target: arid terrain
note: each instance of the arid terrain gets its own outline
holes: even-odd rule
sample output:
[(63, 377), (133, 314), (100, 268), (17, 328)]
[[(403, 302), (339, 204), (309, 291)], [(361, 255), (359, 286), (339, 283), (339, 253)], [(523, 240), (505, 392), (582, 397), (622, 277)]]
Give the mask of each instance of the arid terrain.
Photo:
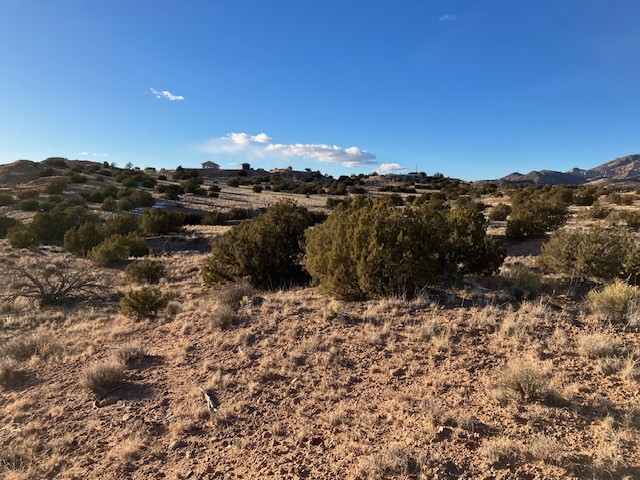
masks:
[[(120, 303), (136, 287), (124, 268), (139, 261), (128, 257), (103, 265), (101, 257), (68, 253), (69, 241), (44, 241), (21, 248), (16, 234), (0, 241), (0, 274), (4, 279), (0, 332), (0, 477), (8, 479), (214, 479), (339, 479), (579, 479), (640, 478), (640, 307), (631, 301), (619, 318), (606, 313), (588, 292), (621, 283), (594, 278), (579, 278), (541, 268), (538, 257), (548, 237), (507, 238), (507, 217), (488, 222), (487, 234), (506, 246), (506, 259), (495, 275), (467, 275), (455, 282), (430, 285), (416, 294), (344, 299), (329, 295), (312, 282), (265, 289), (240, 281), (210, 287), (202, 281), (201, 269), (211, 250), (210, 242), (247, 220), (228, 218), (226, 222), (186, 222), (174, 233), (142, 234), (151, 249), (150, 259), (163, 265), (165, 273), (155, 287), (168, 298), (155, 315), (128, 315)], [(257, 190), (254, 184), (228, 186), (229, 175), (201, 174), (203, 193), (179, 193), (173, 200), (157, 190), (160, 185), (180, 185), (173, 171), (147, 171), (148, 188), (134, 182), (132, 188), (148, 192), (158, 208), (184, 213), (228, 212), (234, 208), (249, 209), (251, 218), (286, 197), (320, 215), (332, 214), (327, 200), (360, 196), (401, 198), (399, 203), (417, 202), (422, 193), (445, 192), (443, 204), (473, 199), (489, 218), (499, 204), (513, 205), (513, 191), (428, 177), (368, 177), (340, 188), (352, 188), (343, 195)], [(64, 202), (112, 185), (123, 188), (113, 167), (103, 177), (87, 162), (18, 164), (0, 167), (0, 192), (15, 199), (0, 207), (0, 214), (28, 225), (48, 202)], [(596, 206), (569, 204), (565, 230), (627, 228), (637, 244), (629, 212), (640, 212), (640, 197), (633, 189), (596, 191)], [(45, 305), (25, 271), (47, 288), (49, 264), (65, 275), (83, 271), (83, 288), (61, 301)], [(104, 221), (123, 213), (122, 208), (105, 208), (106, 198), (86, 200), (86, 211)], [(61, 193), (42, 193), (55, 177), (70, 179)], [(304, 172), (284, 174), (284, 179), (302, 186)], [(74, 184), (68, 168), (87, 178)], [(147, 207), (131, 206), (129, 214), (142, 215)], [(327, 189), (334, 179), (315, 177)], [(32, 199), (40, 203), (32, 208), (23, 202)], [(241, 181), (263, 175), (253, 171)]]

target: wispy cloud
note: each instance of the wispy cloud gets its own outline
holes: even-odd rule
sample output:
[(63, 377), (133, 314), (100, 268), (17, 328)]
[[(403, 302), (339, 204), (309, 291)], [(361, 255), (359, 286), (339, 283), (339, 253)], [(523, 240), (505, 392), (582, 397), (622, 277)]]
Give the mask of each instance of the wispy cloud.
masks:
[(161, 99), (166, 99), (170, 101), (180, 101), (184, 100), (184, 97), (180, 95), (175, 95), (171, 93), (171, 92), (167, 90), (159, 91), (151, 87), (150, 90), (155, 96), (156, 98)]
[(265, 133), (254, 135), (243, 133), (230, 133), (222, 137), (213, 139), (200, 145), (200, 151), (211, 154), (242, 154), (246, 156), (259, 158), (268, 156), (293, 157), (316, 160), (322, 162), (339, 163), (346, 167), (355, 167), (369, 165), (377, 165), (376, 156), (358, 147), (343, 148), (335, 145), (319, 144), (305, 144), (301, 143), (287, 144), (273, 143), (272, 138)]
[(406, 170), (406, 168), (401, 165), (397, 163), (384, 163), (379, 165), (379, 173), (385, 174), (394, 173), (398, 173)]
[(439, 17), (439, 22), (442, 23), (451, 22), (456, 20), (456, 16), (451, 14), (445, 14)]
[(83, 157), (88, 157), (90, 156), (95, 157), (100, 156), (104, 157), (108, 157), (108, 154), (104, 153), (100, 154), (94, 152), (90, 152), (84, 151), (78, 153), (78, 156)]

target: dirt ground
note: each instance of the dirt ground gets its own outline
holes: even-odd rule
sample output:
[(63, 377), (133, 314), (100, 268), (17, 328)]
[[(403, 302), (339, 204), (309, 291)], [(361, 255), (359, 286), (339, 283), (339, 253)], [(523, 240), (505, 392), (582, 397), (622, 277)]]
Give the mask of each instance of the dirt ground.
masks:
[[(25, 378), (19, 386), (0, 392), (0, 431), (5, 478), (168, 478), (459, 478), (463, 479), (604, 478), (640, 478), (640, 459), (636, 440), (640, 424), (639, 393), (633, 365), (610, 369), (614, 357), (590, 358), (579, 349), (586, 335), (606, 335), (622, 353), (640, 348), (637, 332), (605, 323), (581, 309), (562, 308), (574, 300), (561, 297), (514, 304), (506, 292), (457, 291), (448, 302), (434, 296), (412, 300), (394, 299), (347, 303), (329, 299), (313, 288), (251, 293), (226, 329), (218, 327), (225, 293), (204, 288), (198, 275), (204, 254), (184, 252), (160, 258), (170, 275), (160, 286), (173, 297), (168, 309), (154, 320), (135, 321), (118, 314), (117, 294), (130, 288), (119, 270), (99, 271), (103, 287), (94, 300), (66, 308), (34, 309), (27, 303), (4, 309), (0, 339), (4, 342), (27, 335), (46, 335), (54, 347), (47, 357), (35, 355), (21, 363)], [(95, 396), (80, 385), (83, 372), (132, 342), (145, 349), (141, 364), (127, 370), (125, 385), (94, 405)], [(500, 380), (506, 365), (522, 357), (548, 375), (555, 396), (553, 402), (521, 403), (506, 391)], [(476, 306), (460, 307), (460, 298), (474, 301)], [(213, 408), (209, 409), (201, 388), (211, 396)]]

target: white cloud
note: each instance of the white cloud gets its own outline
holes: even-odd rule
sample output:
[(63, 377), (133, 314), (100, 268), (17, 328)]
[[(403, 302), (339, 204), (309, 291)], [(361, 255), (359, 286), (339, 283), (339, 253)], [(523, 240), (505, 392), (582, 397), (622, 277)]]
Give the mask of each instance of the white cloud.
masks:
[(439, 17), (439, 21), (442, 23), (451, 22), (456, 20), (456, 16), (451, 14), (446, 14)]
[[(84, 151), (78, 153), (78, 156), (83, 157), (87, 157), (91, 156), (96, 157), (98, 156), (98, 154), (94, 152), (88, 152)], [(101, 156), (106, 157), (109, 155), (105, 153), (102, 154), (99, 155)]]
[(166, 99), (170, 101), (180, 101), (184, 100), (184, 97), (179, 95), (175, 95), (171, 93), (171, 92), (167, 90), (159, 91), (151, 87), (150, 90), (155, 96), (156, 98), (161, 99)]
[(378, 173), (386, 174), (393, 173), (398, 173), (406, 170), (406, 168), (401, 165), (397, 163), (384, 163), (379, 165)]
[(273, 143), (271, 137), (265, 133), (254, 135), (233, 132), (221, 137), (211, 140), (199, 146), (200, 151), (211, 154), (242, 154), (248, 157), (254, 157), (261, 158), (266, 156), (285, 157), (296, 157), (316, 160), (323, 162), (339, 163), (346, 167), (356, 167), (366, 165), (377, 165), (376, 156), (364, 150), (356, 147), (343, 148), (335, 145), (317, 144), (285, 144)]

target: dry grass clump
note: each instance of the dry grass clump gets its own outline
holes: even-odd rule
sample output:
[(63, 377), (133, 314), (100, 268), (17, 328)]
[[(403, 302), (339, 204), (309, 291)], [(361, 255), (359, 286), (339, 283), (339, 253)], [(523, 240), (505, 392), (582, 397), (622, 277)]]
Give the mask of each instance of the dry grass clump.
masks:
[(3, 359), (0, 359), (0, 385), (6, 388), (15, 388), (25, 380), (27, 374), (15, 360), (7, 358)]
[[(4, 448), (0, 453), (0, 474), (3, 474), (2, 478), (12, 478), (9, 474), (24, 474), (31, 468), (31, 460), (27, 455), (12, 448)], [(20, 478), (19, 476), (14, 478)]]
[(550, 375), (543, 367), (536, 362), (529, 359), (516, 359), (508, 362), (502, 374), (500, 381), (500, 386), (516, 396), (521, 402), (526, 403), (539, 402), (547, 399), (550, 393), (549, 385)]
[(102, 392), (121, 384), (125, 376), (124, 368), (121, 364), (114, 361), (108, 361), (99, 363), (87, 368), (82, 374), (80, 381), (83, 387), (95, 393)]
[(619, 428), (612, 417), (606, 417), (595, 429), (595, 442), (593, 454), (593, 464), (598, 471), (612, 477), (617, 473), (629, 467), (629, 462), (625, 455), (625, 446), (632, 438), (631, 432), (627, 430)]
[(601, 332), (585, 334), (578, 337), (578, 350), (580, 354), (588, 358), (595, 359), (605, 357), (615, 356), (620, 347), (619, 342), (611, 336)]
[(621, 323), (628, 323), (631, 315), (637, 309), (640, 304), (640, 287), (629, 285), (621, 281), (617, 281), (599, 290), (590, 291), (587, 297), (589, 303), (593, 311), (600, 314), (608, 320), (612, 322)]
[(247, 282), (237, 282), (239, 283), (230, 284), (219, 290), (216, 296), (216, 302), (212, 309), (210, 317), (211, 324), (216, 328), (221, 329), (227, 328), (238, 323), (239, 318), (238, 312), (245, 303), (251, 303), (255, 293), (255, 289)]
[(359, 475), (364, 478), (371, 480), (380, 480), (388, 478), (395, 478), (398, 476), (405, 476), (419, 473), (420, 469), (418, 463), (405, 448), (398, 444), (394, 443), (382, 452), (368, 456), (361, 463), (359, 467)]
[(125, 345), (114, 352), (113, 359), (119, 364), (126, 368), (130, 368), (139, 364), (146, 355), (145, 351), (141, 344), (137, 343)]
[(47, 335), (41, 334), (34, 334), (15, 338), (9, 341), (2, 349), (2, 355), (21, 361), (27, 360), (36, 355), (39, 357), (45, 358), (53, 354), (59, 349), (59, 345), (54, 339)]
[(227, 306), (236, 311), (241, 307), (241, 304), (244, 300), (249, 301), (255, 293), (255, 290), (253, 286), (247, 282), (239, 282), (230, 284), (219, 290), (216, 295), (216, 300), (218, 304)]
[(510, 289), (517, 298), (531, 298), (539, 294), (542, 289), (542, 284), (540, 275), (536, 273), (523, 264), (517, 263), (504, 268), (502, 275), (508, 282), (510, 286)]
[(479, 449), (479, 454), (488, 462), (493, 465), (500, 463), (514, 463), (519, 460), (522, 455), (522, 446), (514, 440), (506, 436), (497, 437), (486, 439)]
[(561, 442), (555, 438), (539, 433), (533, 437), (529, 443), (525, 447), (525, 454), (532, 460), (541, 461), (547, 463), (557, 463), (562, 457), (563, 448)]

